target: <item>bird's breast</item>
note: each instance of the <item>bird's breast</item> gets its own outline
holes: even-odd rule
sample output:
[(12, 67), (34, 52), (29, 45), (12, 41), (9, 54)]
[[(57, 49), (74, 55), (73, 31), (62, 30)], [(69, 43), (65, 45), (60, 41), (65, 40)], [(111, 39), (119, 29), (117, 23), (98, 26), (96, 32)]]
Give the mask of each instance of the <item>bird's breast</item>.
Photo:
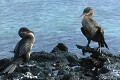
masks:
[(87, 33), (88, 31), (88, 36), (92, 37), (93, 35), (94, 37), (95, 33), (97, 30), (98, 29), (94, 28), (94, 24), (90, 23), (88, 19), (83, 18), (82, 23), (82, 27), (83, 25), (84, 31), (85, 29)]

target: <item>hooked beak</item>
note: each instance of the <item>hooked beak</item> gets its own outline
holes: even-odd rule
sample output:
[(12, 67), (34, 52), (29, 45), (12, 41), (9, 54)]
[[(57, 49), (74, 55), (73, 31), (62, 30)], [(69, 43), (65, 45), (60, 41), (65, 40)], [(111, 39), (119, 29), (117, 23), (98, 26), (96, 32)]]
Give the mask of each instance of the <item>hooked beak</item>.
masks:
[(28, 31), (28, 33), (35, 33), (32, 31)]
[(33, 33), (35, 32), (31, 31), (29, 32)]
[(33, 33), (35, 32), (28, 30), (30, 31), (20, 32), (23, 33)]
[(79, 17), (79, 18), (82, 17), (82, 19), (85, 15), (85, 13), (82, 13)]

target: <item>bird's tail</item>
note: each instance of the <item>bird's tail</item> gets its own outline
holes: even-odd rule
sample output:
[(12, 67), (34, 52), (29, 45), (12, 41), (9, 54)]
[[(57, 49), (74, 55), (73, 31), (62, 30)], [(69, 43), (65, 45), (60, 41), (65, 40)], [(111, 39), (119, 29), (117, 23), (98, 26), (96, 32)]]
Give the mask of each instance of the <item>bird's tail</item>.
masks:
[(16, 69), (17, 65), (16, 64), (12, 64), (8, 66), (3, 72), (3, 73), (7, 73), (10, 74), (11, 73)]
[(18, 58), (17, 60), (13, 61), (13, 63), (8, 66), (3, 72), (3, 73), (12, 74), (10, 73), (14, 72), (15, 68), (16, 70), (17, 65), (21, 64), (22, 62), (22, 58)]
[[(103, 33), (102, 34), (101, 30), (99, 26), (98, 29), (97, 33), (96, 33), (99, 38), (101, 39), (99, 39), (100, 41), (100, 46), (102, 47), (106, 47), (108, 50), (109, 48), (106, 42), (105, 43), (105, 39)], [(99, 35), (100, 36), (98, 36), (98, 35)]]
[(109, 48), (106, 42), (104, 41), (106, 40), (102, 40), (101, 45), (101, 47), (106, 47), (109, 51)]

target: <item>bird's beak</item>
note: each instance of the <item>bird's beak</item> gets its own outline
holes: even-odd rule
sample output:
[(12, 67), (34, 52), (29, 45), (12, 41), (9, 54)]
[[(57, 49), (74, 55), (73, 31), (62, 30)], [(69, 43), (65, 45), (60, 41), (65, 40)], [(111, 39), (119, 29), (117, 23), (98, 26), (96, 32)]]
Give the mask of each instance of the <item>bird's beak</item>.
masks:
[(28, 33), (34, 33), (34, 32), (29, 30), (29, 31), (26, 32)]
[(82, 19), (85, 15), (85, 13), (82, 13), (80, 17), (82, 17)]
[(34, 33), (33, 31), (29, 31), (29, 32)]

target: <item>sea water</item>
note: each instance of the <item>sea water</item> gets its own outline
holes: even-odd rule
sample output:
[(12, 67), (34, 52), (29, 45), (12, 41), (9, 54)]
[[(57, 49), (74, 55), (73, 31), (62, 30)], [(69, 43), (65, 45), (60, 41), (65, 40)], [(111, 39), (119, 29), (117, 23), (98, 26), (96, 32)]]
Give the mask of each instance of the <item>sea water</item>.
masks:
[[(81, 50), (77, 49), (75, 45), (78, 44), (84, 45), (88, 44), (86, 39), (81, 32), (80, 28), (82, 27), (81, 23), (81, 19), (80, 15), (82, 14), (83, 9), (89, 6), (93, 7), (95, 11), (94, 16), (93, 18), (104, 28), (106, 41), (109, 47), (111, 52), (115, 54), (119, 54), (120, 52), (120, 4), (119, 6), (120, 2), (119, 0), (0, 0), (0, 59), (5, 58), (11, 57), (15, 54), (10, 52), (13, 51), (15, 46), (20, 39), (18, 35), (18, 30), (22, 27), (27, 27), (31, 30), (34, 31), (34, 36), (35, 34), (36, 41), (33, 47), (33, 51), (45, 51), (50, 52), (57, 44), (58, 43), (65, 43), (67, 47), (68, 45), (69, 51), (69, 52), (74, 53), (80, 56)], [(96, 47), (99, 45), (95, 42), (91, 42), (90, 46), (92, 47)]]

